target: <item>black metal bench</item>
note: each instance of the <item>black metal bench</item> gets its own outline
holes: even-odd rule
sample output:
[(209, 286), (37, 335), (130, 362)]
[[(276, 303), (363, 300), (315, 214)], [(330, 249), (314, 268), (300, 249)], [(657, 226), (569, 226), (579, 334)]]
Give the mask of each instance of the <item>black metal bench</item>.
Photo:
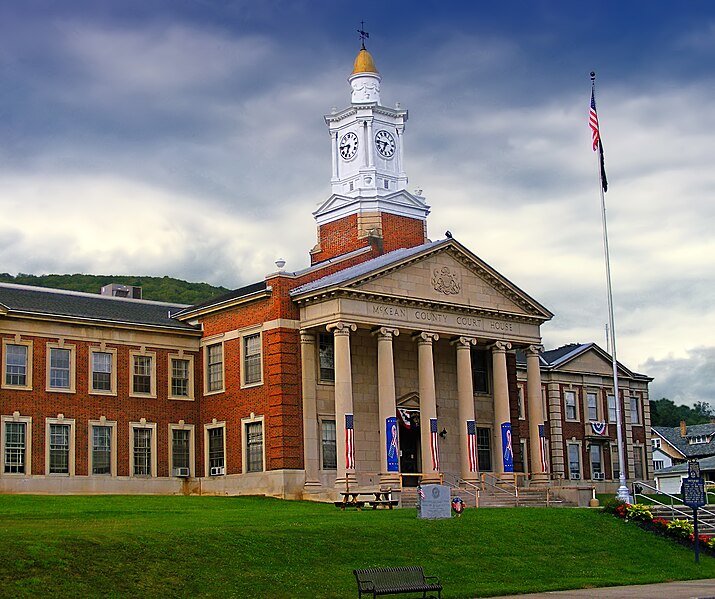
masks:
[(442, 585), (437, 577), (432, 576), (426, 577), (421, 566), (407, 567), (357, 569), (353, 571), (358, 583), (359, 599), (364, 594), (375, 597), (393, 594), (422, 593), (422, 598), (435, 597), (432, 593), (437, 593), (436, 598), (441, 598)]

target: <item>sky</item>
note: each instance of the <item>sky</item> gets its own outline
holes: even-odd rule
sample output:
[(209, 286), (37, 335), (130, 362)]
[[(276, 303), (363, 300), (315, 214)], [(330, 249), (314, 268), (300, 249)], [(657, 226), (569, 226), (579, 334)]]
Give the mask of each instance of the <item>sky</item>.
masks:
[(715, 113), (711, 108), (715, 79), (715, 5), (708, 0), (563, 2), (530, 0), (472, 2), (225, 0), (0, 0), (0, 272), (164, 275), (234, 288), (260, 280), (284, 257), (287, 271), (306, 268), (317, 233), (312, 213), (330, 194), (330, 142), (323, 116), (350, 103), (349, 75), (360, 44), (357, 32), (362, 20), (370, 36), (366, 43), (382, 76), (381, 102), (409, 109), (404, 158), (410, 189), (421, 189), (431, 207), (427, 233), (434, 241), (450, 230), (453, 236), (556, 315), (541, 331), (546, 349), (572, 342), (606, 344), (607, 301), (597, 164), (587, 123), (593, 69), (609, 187), (606, 197), (618, 358), (629, 369), (652, 376), (651, 399), (667, 397), (679, 403), (715, 402), (715, 169), (712, 165)]

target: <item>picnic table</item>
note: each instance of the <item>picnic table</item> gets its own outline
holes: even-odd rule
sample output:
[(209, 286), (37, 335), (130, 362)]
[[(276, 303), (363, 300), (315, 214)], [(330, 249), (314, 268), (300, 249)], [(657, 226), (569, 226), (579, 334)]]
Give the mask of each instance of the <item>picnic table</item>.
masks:
[(380, 507), (392, 509), (398, 505), (398, 500), (392, 498), (393, 489), (385, 490), (361, 491), (345, 491), (341, 493), (342, 499), (333, 503), (342, 510), (346, 508), (355, 508), (360, 511), (366, 505), (376, 509)]

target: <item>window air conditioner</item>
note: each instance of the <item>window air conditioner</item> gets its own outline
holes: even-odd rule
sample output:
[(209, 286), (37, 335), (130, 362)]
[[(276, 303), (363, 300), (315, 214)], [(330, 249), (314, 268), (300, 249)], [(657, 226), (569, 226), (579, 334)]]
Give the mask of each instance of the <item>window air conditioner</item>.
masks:
[(210, 470), (210, 476), (214, 476), (223, 475), (225, 471), (224, 467), (211, 467)]
[(175, 476), (180, 477), (189, 477), (190, 475), (190, 469), (187, 467), (178, 467), (174, 469), (175, 473)]
[(572, 480), (580, 480), (581, 477), (579, 473), (571, 473), (570, 478)]
[(593, 474), (594, 481), (595, 480), (605, 480), (605, 473), (601, 472), (597, 472)]

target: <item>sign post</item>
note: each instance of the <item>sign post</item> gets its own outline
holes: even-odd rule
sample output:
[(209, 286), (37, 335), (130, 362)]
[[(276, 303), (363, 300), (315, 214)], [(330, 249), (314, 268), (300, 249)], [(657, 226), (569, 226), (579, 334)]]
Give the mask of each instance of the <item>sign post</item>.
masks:
[(706, 504), (704, 481), (700, 474), (700, 470), (699, 463), (695, 460), (689, 461), (688, 472), (688, 477), (683, 480), (681, 490), (683, 498), (683, 503), (693, 509), (694, 539), (695, 562), (699, 564), (699, 542), (698, 519), (697, 510)]

